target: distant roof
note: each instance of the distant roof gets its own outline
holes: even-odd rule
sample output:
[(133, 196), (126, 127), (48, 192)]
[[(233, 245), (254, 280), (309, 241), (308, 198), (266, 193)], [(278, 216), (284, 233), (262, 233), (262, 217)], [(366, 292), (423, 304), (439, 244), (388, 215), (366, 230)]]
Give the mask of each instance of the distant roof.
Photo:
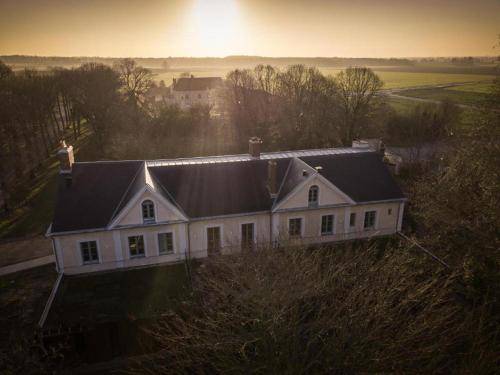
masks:
[(146, 93), (146, 96), (168, 96), (169, 92), (170, 94), (170, 90), (168, 87), (164, 87), (159, 86), (155, 87), (151, 87)]
[[(75, 163), (72, 170), (73, 180), (70, 188), (66, 185), (64, 175), (60, 176), (55, 212), (51, 232), (60, 232), (102, 228), (107, 227), (131, 198), (145, 184), (150, 184), (190, 218), (197, 218), (268, 211), (306, 178), (303, 171), (308, 175), (316, 172), (314, 167), (322, 166), (322, 175), (357, 203), (385, 200), (394, 200), (404, 198), (400, 189), (378, 154), (370, 150), (350, 148), (329, 149), (262, 153), (260, 158), (252, 158), (249, 154), (166, 160)], [(280, 190), (276, 199), (271, 198), (267, 186), (268, 160), (275, 160), (277, 164), (277, 179)]]
[(181, 78), (177, 78), (174, 82), (172, 87), (174, 91), (199, 91), (216, 88), (222, 86), (222, 78), (218, 77), (185, 77)]

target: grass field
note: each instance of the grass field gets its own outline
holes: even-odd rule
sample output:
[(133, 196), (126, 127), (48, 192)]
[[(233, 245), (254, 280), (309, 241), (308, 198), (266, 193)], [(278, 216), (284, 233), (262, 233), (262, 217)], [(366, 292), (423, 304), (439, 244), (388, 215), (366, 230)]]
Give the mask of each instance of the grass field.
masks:
[(53, 264), (36, 268), (0, 277), (0, 347), (10, 341), (10, 339), (22, 337), (30, 337), (40, 317), (57, 275)]
[(47, 320), (47, 325), (62, 324), (70, 326), (80, 323), (91, 325), (111, 321), (146, 319), (153, 318), (164, 312), (174, 308), (188, 293), (188, 280), (184, 264), (170, 265), (78, 276), (65, 277), (62, 281)]
[[(424, 73), (404, 72), (381, 70), (374, 70), (384, 82), (384, 88), (388, 89), (410, 87), (448, 84), (453, 83), (484, 81), (490, 81), (495, 77), (490, 75), (472, 74), (436, 73)], [(171, 70), (167, 71), (155, 70), (155, 81), (163, 80), (167, 86), (171, 84), (173, 78), (177, 78), (183, 73), (189, 72), (196, 77), (216, 76), (225, 77), (231, 70), (230, 68), (224, 69), (201, 69)], [(337, 75), (343, 68), (320, 68), (319, 69), (324, 75)], [(481, 84), (474, 84), (478, 87), (488, 86)]]
[(474, 106), (477, 105), (487, 97), (487, 91), (485, 92), (479, 91), (489, 87), (486, 85), (470, 85), (473, 87), (463, 89), (462, 86), (443, 88), (435, 87), (437, 88), (413, 89), (402, 91), (398, 93), (400, 95), (417, 98), (440, 101), (445, 100), (451, 100), (456, 103)]
[[(30, 181), (31, 189), (28, 195), (24, 199), (24, 204), (15, 208), (13, 214), (5, 218), (0, 218), (0, 239), (5, 238), (21, 237), (29, 235), (45, 233), (52, 219), (57, 186), (57, 177), (59, 169), (59, 164), (56, 158), (54, 149), (53, 155), (48, 160), (44, 162), (42, 170), (34, 179)], [(82, 125), (82, 134), (76, 142), (72, 142), (79, 161), (94, 160), (92, 156), (92, 143), (90, 140), (92, 132)]]
[(492, 88), (492, 84), (489, 82), (481, 82), (479, 83), (472, 83), (458, 86), (450, 87), (446, 88), (446, 90), (455, 91), (460, 91), (477, 93), (481, 93), (486, 94), (490, 92)]

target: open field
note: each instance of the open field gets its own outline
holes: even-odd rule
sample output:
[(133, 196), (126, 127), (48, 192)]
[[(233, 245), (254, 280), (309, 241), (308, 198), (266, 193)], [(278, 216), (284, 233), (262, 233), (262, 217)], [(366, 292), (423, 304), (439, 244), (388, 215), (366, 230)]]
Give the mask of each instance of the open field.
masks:
[[(490, 81), (495, 77), (491, 75), (473, 74), (437, 73), (403, 72), (396, 71), (378, 70), (375, 67), (375, 71), (384, 82), (384, 88), (387, 89), (445, 84), (481, 81)], [(213, 69), (171, 70), (167, 71), (163, 70), (154, 70), (155, 74), (155, 81), (163, 80), (167, 86), (171, 84), (173, 78), (177, 78), (183, 73), (190, 73), (197, 77), (212, 76), (219, 76), (224, 77), (232, 70), (228, 68), (226, 69)], [(318, 67), (324, 75), (337, 75), (343, 68)]]
[(487, 84), (475, 84), (470, 87), (457, 86), (445, 88), (441, 87), (405, 90), (398, 93), (398, 95), (417, 98), (439, 101), (446, 100), (451, 100), (456, 103), (473, 106), (477, 105), (487, 97)]

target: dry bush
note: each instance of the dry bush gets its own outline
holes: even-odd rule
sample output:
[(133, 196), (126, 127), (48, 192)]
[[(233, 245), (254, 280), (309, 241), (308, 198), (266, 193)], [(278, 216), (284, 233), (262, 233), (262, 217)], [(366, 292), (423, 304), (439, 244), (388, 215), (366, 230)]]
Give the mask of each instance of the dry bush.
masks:
[(499, 369), (496, 355), (500, 350), (491, 295), (475, 293), (473, 285), (462, 270), (450, 273), (420, 254), (413, 254), (401, 245), (393, 244), (382, 250), (373, 245), (339, 245), (317, 250), (300, 249), (262, 250), (256, 252), (213, 258), (194, 273), (194, 296), (181, 312), (164, 317), (152, 334), (163, 348), (162, 352), (149, 359), (147, 366), (139, 365), (141, 374), (153, 363), (152, 373), (357, 373), (361, 372), (394, 373), (492, 373)]

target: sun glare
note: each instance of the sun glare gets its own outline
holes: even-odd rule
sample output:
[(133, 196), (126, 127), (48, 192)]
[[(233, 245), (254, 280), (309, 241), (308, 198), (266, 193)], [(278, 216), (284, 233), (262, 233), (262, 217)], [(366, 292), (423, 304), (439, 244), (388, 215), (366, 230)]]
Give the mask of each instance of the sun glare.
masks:
[(205, 55), (217, 55), (221, 56), (231, 54), (236, 50), (241, 49), (242, 26), (240, 14), (235, 0), (195, 0), (191, 14), (191, 27), (197, 48), (198, 54)]

